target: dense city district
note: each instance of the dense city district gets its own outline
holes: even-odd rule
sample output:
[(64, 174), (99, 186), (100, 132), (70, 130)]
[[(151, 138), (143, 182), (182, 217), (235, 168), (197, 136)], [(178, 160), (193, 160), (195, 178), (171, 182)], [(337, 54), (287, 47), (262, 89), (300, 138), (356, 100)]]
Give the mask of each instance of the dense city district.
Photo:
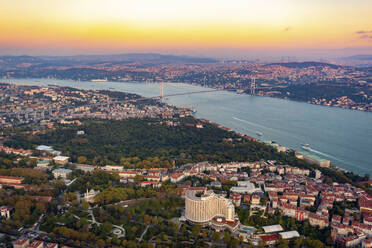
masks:
[(218, 89), (263, 96), (275, 97), (327, 106), (332, 106), (363, 111), (372, 111), (372, 68), (369, 60), (359, 61), (369, 63), (363, 66), (353, 66), (346, 60), (338, 60), (333, 63), (315, 62), (273, 62), (242, 60), (221, 60), (180, 56), (169, 56), (157, 54), (124, 54), (108, 56), (90, 56), (54, 57), (53, 59), (46, 57), (16, 56), (6, 56), (0, 57), (0, 75), (4, 82), (10, 82), (15, 78), (43, 78), (99, 82), (104, 83), (109, 81), (120, 82), (178, 82), (204, 86)]
[(78, 90), (70, 88), (17, 86), (6, 84), (1, 86), (0, 187), (0, 238), (5, 247), (25, 248), (88, 247), (323, 247), (372, 247), (372, 182), (368, 175), (362, 176), (338, 169), (327, 162), (313, 159), (290, 149), (266, 143), (207, 120), (194, 118), (192, 110), (170, 106), (154, 98), (150, 99), (124, 93), (101, 91)]

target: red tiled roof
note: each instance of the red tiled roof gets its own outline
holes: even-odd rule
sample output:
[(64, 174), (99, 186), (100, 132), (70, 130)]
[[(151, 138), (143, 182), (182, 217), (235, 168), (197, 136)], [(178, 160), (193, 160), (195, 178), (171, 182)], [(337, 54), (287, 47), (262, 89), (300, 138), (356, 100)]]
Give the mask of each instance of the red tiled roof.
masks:
[(267, 235), (263, 235), (259, 237), (265, 242), (276, 241), (280, 239), (279, 235), (277, 234), (271, 234)]
[(7, 176), (0, 176), (0, 179), (6, 179), (19, 180), (23, 180), (24, 178), (25, 177), (21, 177)]
[(13, 244), (16, 245), (22, 245), (29, 241), (27, 238), (23, 238), (25, 239), (20, 239), (14, 242)]
[(33, 248), (36, 247), (34, 248), (38, 247), (43, 244), (43, 241), (36, 241), (38, 240), (34, 241), (27, 247), (29, 248)]

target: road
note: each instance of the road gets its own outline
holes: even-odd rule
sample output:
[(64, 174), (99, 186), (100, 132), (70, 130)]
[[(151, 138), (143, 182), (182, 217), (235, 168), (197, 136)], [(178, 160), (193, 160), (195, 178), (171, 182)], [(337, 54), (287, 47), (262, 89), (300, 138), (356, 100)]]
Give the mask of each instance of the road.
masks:
[(143, 238), (143, 237), (146, 233), (149, 227), (150, 227), (150, 222), (146, 227), (144, 231), (141, 235), (139, 239), (139, 242), (141, 242)]

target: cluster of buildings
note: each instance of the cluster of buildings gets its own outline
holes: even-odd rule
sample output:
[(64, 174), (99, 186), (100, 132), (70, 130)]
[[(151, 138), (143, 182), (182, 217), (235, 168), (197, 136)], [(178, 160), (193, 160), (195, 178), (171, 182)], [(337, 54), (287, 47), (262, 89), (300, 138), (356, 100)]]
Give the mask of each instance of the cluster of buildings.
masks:
[[(310, 225), (317, 226), (321, 229), (327, 227), (331, 228), (333, 242), (341, 247), (350, 247), (369, 243), (372, 237), (372, 196), (368, 194), (362, 189), (349, 184), (334, 183), (330, 185), (322, 182), (323, 177), (319, 170), (312, 171), (286, 165), (276, 165), (275, 161), (253, 163), (238, 163), (216, 164), (202, 163), (186, 165), (176, 172), (170, 174), (170, 180), (176, 183), (189, 176), (195, 176), (204, 179), (208, 178), (214, 181), (207, 187), (217, 190), (221, 189), (221, 182), (225, 180), (236, 180), (238, 185), (231, 187), (228, 191), (218, 195), (206, 188), (195, 188), (185, 185), (177, 185), (182, 190), (185, 200), (185, 219), (193, 223), (214, 225), (217, 218), (220, 222), (220, 227), (228, 228), (235, 232), (241, 232), (243, 227), (238, 225), (239, 221), (235, 215), (232, 207), (249, 206), (251, 210), (260, 209), (273, 214), (277, 208), (282, 215), (294, 218), (297, 222), (309, 221)], [(342, 216), (331, 211), (336, 204), (343, 202), (353, 203), (354, 208), (346, 208)], [(274, 243), (282, 236), (278, 234), (251, 236), (252, 239), (258, 238), (266, 242), (270, 239)], [(249, 173), (245, 168), (249, 167)]]
[(4, 186), (8, 187), (12, 187), (16, 189), (23, 189), (26, 191), (31, 191), (31, 190), (36, 192), (42, 190), (50, 190), (53, 188), (49, 185), (44, 185), (40, 186), (32, 184), (29, 184), (23, 183), (24, 177), (16, 176), (2, 176), (1, 174), (0, 179), (0, 189), (3, 188), (4, 188)]
[(28, 185), (21, 184), (24, 179), (24, 177), (6, 176), (0, 176), (0, 188), (3, 188), (5, 186), (11, 186), (17, 189), (22, 188), (26, 188)]
[[(181, 181), (185, 178), (189, 176), (195, 176), (201, 178), (208, 178), (214, 181), (231, 180), (237, 180), (241, 179), (248, 178), (248, 173), (244, 171), (240, 170), (240, 169), (248, 167), (252, 164), (251, 163), (245, 162), (236, 162), (220, 164), (213, 164), (206, 162), (202, 162), (195, 164), (187, 164), (179, 168), (173, 172), (169, 175), (170, 181), (174, 183), (177, 183)], [(203, 172), (208, 171), (208, 174)]]
[(0, 86), (0, 127), (9, 127), (32, 123), (37, 123), (45, 125), (51, 125), (51, 122), (58, 120), (63, 122), (65, 119), (88, 118), (96, 118), (120, 120), (128, 118), (141, 118), (145, 117), (154, 118), (159, 117), (168, 118), (176, 116), (184, 116), (192, 114), (188, 109), (176, 108), (163, 104), (139, 104), (133, 100), (137, 99), (137, 95), (125, 95), (125, 97), (119, 97), (111, 96), (106, 92), (83, 90), (50, 86), (49, 87), (21, 86), (8, 84), (4, 84)]
[[(173, 172), (169, 175), (170, 181), (176, 183), (182, 180), (188, 176), (195, 176), (201, 178), (206, 178), (210, 179), (214, 181), (222, 181), (226, 180), (235, 181), (242, 181), (247, 180), (252, 178), (256, 178), (262, 174), (263, 169), (267, 169), (272, 172), (276, 172), (280, 175), (287, 173), (292, 173), (296, 175), (309, 175), (311, 170), (294, 167), (287, 165), (276, 165), (274, 161), (260, 161), (258, 162), (235, 162), (216, 164), (211, 163), (207, 162), (203, 162), (194, 164), (187, 164), (179, 168)], [(237, 187), (233, 187), (233, 189), (240, 190), (241, 187), (246, 187), (248, 191), (253, 190), (251, 184), (245, 182), (241, 182)], [(255, 182), (255, 179), (252, 179), (251, 182)]]
[[(139, 182), (139, 186), (144, 187), (151, 186), (149, 187), (158, 188), (162, 186), (163, 182), (169, 180), (169, 176), (168, 169), (164, 168), (158, 168), (136, 169), (124, 169), (124, 165), (106, 165), (98, 168), (110, 173), (118, 173), (121, 182), (126, 183), (130, 182), (133, 183), (136, 177)], [(86, 171), (91, 171), (99, 167), (94, 166), (86, 165), (75, 164), (76, 168)]]
[[(164, 73), (159, 76), (162, 80), (185, 82), (215, 87), (220, 89), (235, 90), (239, 93), (250, 92), (250, 83), (253, 76), (258, 83), (255, 90), (256, 94), (266, 96), (272, 96), (288, 98), (292, 98), (292, 95), (284, 95), (280, 88), (285, 88), (290, 85), (299, 84), (316, 84), (320, 82), (330, 82), (339, 81), (345, 85), (334, 85), (337, 87), (341, 86), (351, 92), (353, 87), (361, 87), (365, 89), (372, 86), (371, 82), (368, 84), (366, 80), (371, 77), (369, 72), (349, 67), (338, 66), (321, 63), (304, 63), (304, 65), (293, 63), (278, 63), (268, 64), (225, 62), (222, 64), (210, 64), (197, 67), (195, 66), (183, 67), (165, 66), (164, 70), (156, 73)], [(358, 94), (364, 101), (356, 102), (346, 96), (335, 97), (331, 99), (325, 99), (314, 97), (309, 103), (353, 109), (364, 111), (372, 111), (372, 96), (369, 90), (360, 90)]]
[[(275, 81), (279, 83), (288, 83), (283, 79), (288, 79), (292, 81), (296, 81), (300, 80), (308, 82), (314, 80), (321, 81), (319, 80), (350, 79), (357, 77), (367, 76), (365, 72), (355, 70), (350, 67), (335, 66), (319, 63), (308, 64), (307, 66), (284, 66), (279, 63), (266, 64), (264, 63), (254, 63), (246, 61), (225, 61), (218, 63), (194, 64), (196, 63), (180, 64), (153, 65), (150, 67), (134, 67), (122, 66), (119, 70), (123, 71), (125, 75), (112, 80), (129, 81), (139, 80), (144, 81), (167, 81), (172, 82), (186, 78), (193, 83), (208, 83), (209, 79), (218, 77), (222, 85), (223, 81), (230, 82), (225, 84), (229, 88), (239, 88), (245, 80), (250, 79), (253, 72), (257, 79), (268, 81)], [(142, 77), (138, 78), (138, 72), (142, 72)]]
[[(31, 241), (30, 239), (26, 238), (21, 238), (13, 242), (13, 248), (56, 248), (61, 247), (57, 243), (52, 243), (44, 242), (39, 240), (35, 240)], [(62, 248), (67, 248), (69, 247), (63, 246), (62, 246)]]
[(300, 234), (296, 231), (295, 230), (289, 231), (284, 231), (283, 227), (278, 224), (274, 224), (276, 225), (264, 226), (262, 228), (264, 233), (259, 235), (254, 236), (251, 240), (252, 240), (252, 244), (257, 246), (261, 243), (262, 244), (263, 243), (269, 246), (273, 246), (277, 243), (279, 239), (283, 239), (288, 240), (301, 237), (300, 236)]
[[(341, 108), (357, 110), (364, 111), (372, 111), (372, 102), (371, 104), (367, 103), (357, 103), (351, 99), (347, 96), (343, 96), (339, 97), (335, 97), (331, 99), (320, 98), (320, 99), (315, 98), (310, 101), (312, 104), (328, 106), (341, 107)], [(360, 96), (361, 94), (364, 98), (368, 99), (368, 95), (361, 91)]]
[(0, 151), (2, 151), (9, 154), (14, 154), (24, 156), (29, 156), (33, 154), (32, 150), (17, 149), (3, 146), (0, 145)]
[[(331, 64), (314, 62), (265, 63), (255, 63), (251, 61), (223, 61), (213, 63), (146, 63), (140, 62), (130, 65), (126, 64), (108, 63), (96, 65), (84, 65), (84, 68), (91, 68), (97, 71), (97, 75), (82, 73), (78, 70), (57, 76), (60, 72), (70, 68), (66, 65), (59, 69), (55, 68), (56, 74), (52, 76), (62, 79), (69, 79), (99, 82), (116, 81), (132, 82), (136, 81), (149, 82), (176, 82), (187, 83), (212, 87), (220, 89), (233, 90), (241, 93), (246, 92), (250, 92), (250, 83), (253, 76), (257, 82), (255, 94), (293, 99), (298, 100), (294, 95), (296, 91), (286, 93), (281, 90), (291, 85), (317, 85), (318, 83), (331, 84), (336, 87), (342, 87), (351, 93), (346, 96), (341, 96), (330, 99), (323, 99), (317, 96), (309, 102), (317, 104), (328, 105), (352, 109), (356, 109), (366, 111), (372, 111), (371, 100), (372, 100), (371, 89), (371, 71), (348, 66), (340, 66)], [(358, 93), (363, 99), (362, 101), (354, 102), (350, 99), (350, 95), (355, 95), (354, 89), (364, 88)], [(121, 118), (119, 113), (123, 111), (119, 106), (111, 106), (113, 111), (111, 118)], [(39, 115), (47, 114), (42, 112), (37, 112), (36, 114), (30, 113), (34, 118), (40, 118)], [(91, 115), (105, 115), (99, 111)], [(56, 99), (56, 94), (48, 94), (54, 99)], [(102, 71), (106, 76), (102, 79)], [(75, 107), (80, 108), (79, 104)]]
[[(86, 172), (101, 169), (109, 173), (117, 173), (120, 177), (121, 182), (131, 182), (143, 187), (159, 188), (166, 180), (176, 184), (180, 193), (185, 199), (185, 210), (183, 220), (198, 224), (211, 226), (217, 231), (228, 229), (247, 240), (258, 242), (262, 241), (268, 244), (275, 244), (280, 238), (289, 239), (300, 236), (292, 230), (266, 231), (257, 235), (255, 228), (242, 225), (235, 211), (236, 207), (249, 208), (253, 211), (261, 210), (273, 214), (277, 209), (285, 216), (293, 218), (299, 222), (307, 221), (312, 225), (321, 228), (331, 228), (333, 242), (341, 247), (351, 247), (357, 245), (370, 248), (372, 233), (372, 197), (362, 189), (349, 184), (334, 183), (330, 184), (324, 183), (324, 177), (320, 171), (277, 164), (275, 160), (268, 161), (217, 163), (202, 162), (193, 164), (186, 164), (176, 169), (171, 170), (164, 168), (136, 169), (127, 169), (122, 165), (107, 165), (98, 167), (84, 164), (70, 164)], [(22, 177), (0, 176), (0, 185), (12, 186), (16, 188), (25, 188)], [(59, 155), (49, 158), (45, 157), (39, 158), (37, 167), (42, 167), (52, 161), (58, 165), (65, 165), (69, 161), (68, 157)], [(182, 184), (187, 177), (196, 177), (204, 180), (208, 179), (209, 183), (202, 187)], [(55, 178), (67, 178), (72, 171), (71, 169), (58, 168), (52, 171)], [(346, 201), (352, 207), (344, 209), (342, 216), (331, 210), (338, 204)], [(83, 196), (87, 202), (94, 202), (94, 198), (100, 191), (89, 190)], [(4, 206), (0, 208), (1, 217), (9, 218), (11, 210)], [(1, 147), (2, 150), (19, 154), (28, 154), (28, 152), (20, 149), (12, 151), (5, 147)], [(233, 186), (227, 188), (222, 186), (225, 181), (236, 182)], [(49, 154), (54, 151), (51, 147), (42, 146), (43, 150)]]

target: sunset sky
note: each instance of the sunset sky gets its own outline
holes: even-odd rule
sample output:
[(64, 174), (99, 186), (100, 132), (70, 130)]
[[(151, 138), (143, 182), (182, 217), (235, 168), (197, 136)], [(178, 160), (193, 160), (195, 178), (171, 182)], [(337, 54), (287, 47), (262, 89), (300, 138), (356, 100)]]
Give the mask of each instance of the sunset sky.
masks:
[(154, 52), (222, 57), (237, 56), (277, 56), (292, 55), (337, 56), (365, 53), (372, 54), (372, 0), (366, 0), (162, 0), (0, 0), (0, 55), (28, 54), (33, 55), (60, 55), (140, 52)]

